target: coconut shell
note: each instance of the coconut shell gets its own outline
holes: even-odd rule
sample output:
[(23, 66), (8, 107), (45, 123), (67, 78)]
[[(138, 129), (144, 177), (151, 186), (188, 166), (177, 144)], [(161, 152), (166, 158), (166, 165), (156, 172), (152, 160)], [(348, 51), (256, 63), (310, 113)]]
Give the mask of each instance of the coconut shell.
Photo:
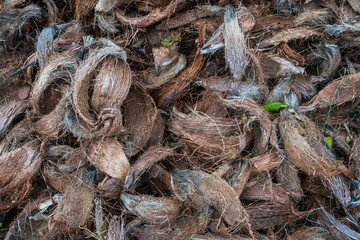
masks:
[(153, 165), (162, 160), (174, 154), (174, 153), (171, 149), (162, 147), (158, 147), (152, 146), (154, 147), (151, 147), (140, 156), (131, 167), (127, 173), (124, 185), (125, 190), (131, 189), (130, 188), (139, 177), (148, 169)]
[(150, 137), (157, 114), (157, 109), (154, 101), (145, 89), (138, 83), (133, 84), (125, 101), (123, 106), (124, 110), (124, 127), (128, 133), (127, 138), (125, 141), (125, 145), (124, 149), (127, 156), (133, 156), (139, 152), (146, 144)]
[(99, 170), (107, 174), (111, 177), (118, 179), (123, 182), (130, 167), (130, 164), (127, 158), (121, 145), (117, 142), (115, 138), (102, 139), (104, 140), (93, 141), (90, 145), (88, 151), (88, 160), (97, 167), (99, 168)]
[(175, 170), (172, 174), (174, 178), (174, 189), (177, 193), (177, 196), (182, 200), (186, 201), (197, 209), (201, 209), (206, 206), (210, 206), (214, 207), (221, 217), (229, 226), (234, 227), (239, 224), (248, 227), (248, 216), (237, 196), (236, 192), (234, 190), (227, 182), (220, 178), (200, 171), (180, 170)]
[(49, 223), (49, 227), (50, 231), (57, 229), (68, 231), (68, 232), (77, 230), (81, 227), (85, 227), (87, 222), (91, 216), (91, 212), (93, 207), (94, 194), (93, 189), (84, 182), (80, 181), (76, 181), (72, 186), (68, 188), (62, 199), (58, 204)]
[(149, 224), (156, 225), (164, 225), (171, 221), (178, 216), (180, 212), (182, 207), (182, 203), (177, 200), (165, 197), (155, 197), (148, 195), (133, 195), (125, 193), (120, 196), (123, 202), (128, 211), (137, 216), (144, 221)]

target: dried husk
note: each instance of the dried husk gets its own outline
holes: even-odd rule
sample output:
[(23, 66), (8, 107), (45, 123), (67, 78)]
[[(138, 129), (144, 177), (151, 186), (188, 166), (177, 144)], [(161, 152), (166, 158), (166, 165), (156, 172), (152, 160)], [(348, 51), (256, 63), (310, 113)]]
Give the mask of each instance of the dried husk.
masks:
[(127, 98), (124, 102), (123, 108), (124, 110), (123, 118), (124, 120), (124, 127), (127, 133), (127, 137), (125, 141), (124, 150), (127, 156), (133, 156), (139, 152), (146, 144), (149, 139), (156, 119), (157, 113), (157, 109), (154, 101), (144, 87), (137, 83), (134, 83), (129, 91)]
[(21, 147), (26, 143), (31, 141), (34, 140), (35, 135), (27, 119), (24, 119), (18, 123), (7, 133), (5, 137), (0, 144), (0, 150), (1, 154), (3, 154), (8, 153), (17, 149)]
[(331, 19), (331, 13), (332, 13), (331, 9), (325, 8), (323, 9), (322, 9), (307, 11), (302, 12), (294, 21), (294, 26), (298, 27), (301, 26), (321, 26), (328, 23)]
[[(38, 5), (34, 4), (30, 4), (22, 8), (17, 8), (11, 7), (11, 4), (8, 4), (0, 15), (0, 39), (5, 40), (5, 46), (12, 48), (16, 46), (13, 44), (18, 43), (17, 38), (21, 37), (23, 34), (30, 33), (30, 30), (25, 29), (28, 27), (26, 23), (33, 21), (34, 22), (38, 22), (40, 18), (41, 14), (41, 9)], [(0, 50), (5, 50), (1, 45)]]
[(123, 184), (120, 180), (106, 176), (103, 181), (98, 184), (97, 189), (96, 189), (99, 195), (106, 199), (119, 199), (121, 192), (123, 188)]
[(30, 193), (32, 180), (34, 176), (39, 170), (43, 161), (43, 157), (40, 151), (40, 143), (37, 139), (26, 143), (21, 147), (7, 153), (3, 153), (0, 157), (0, 169), (3, 174), (0, 179), (0, 192), (1, 198), (0, 205), (0, 209), (7, 209), (17, 205), (22, 202), (25, 198)]
[(86, 182), (78, 180), (80, 181), (75, 182), (72, 186), (68, 188), (62, 199), (58, 204), (49, 223), (49, 228), (51, 232), (57, 229), (69, 232), (78, 230), (82, 227), (86, 227), (87, 222), (91, 216), (91, 212), (93, 207), (94, 193), (93, 189)]
[(266, 229), (282, 224), (289, 222), (298, 220), (306, 217), (309, 213), (309, 211), (301, 212), (296, 211), (291, 205), (286, 205), (278, 203), (273, 203), (265, 202), (263, 203), (258, 203), (247, 206), (246, 209), (250, 217), (250, 223), (253, 230), (257, 230)]
[(169, 47), (163, 47), (163, 46), (152, 49), (154, 58), (155, 66), (155, 71), (146, 71), (146, 75), (143, 84), (148, 89), (156, 89), (170, 81), (172, 79), (181, 71), (186, 67), (186, 59), (183, 54), (179, 54), (177, 44), (173, 44)]
[(249, 62), (246, 45), (246, 39), (242, 30), (239, 25), (238, 20), (237, 14), (232, 6), (233, 5), (227, 5), (224, 17), (224, 33), (223, 33), (225, 49), (225, 61), (231, 72), (235, 81), (241, 81), (242, 78), (245, 72), (245, 70)]
[(246, 185), (243, 191), (240, 196), (240, 199), (245, 200), (249, 200), (253, 201), (256, 200), (261, 200), (269, 202), (280, 203), (280, 204), (289, 205), (290, 201), (289, 196), (285, 189), (268, 180), (260, 180), (254, 179), (256, 180), (249, 181)]
[(334, 74), (336, 70), (337, 70), (341, 63), (341, 55), (340, 50), (336, 44), (323, 43), (315, 53), (315, 55), (321, 59), (322, 61), (320, 74), (317, 76), (313, 76), (311, 77), (311, 81), (315, 84), (316, 84), (329, 80)]
[(163, 140), (164, 136), (165, 128), (165, 120), (160, 112), (158, 112), (158, 113), (155, 120), (149, 140), (147, 142), (145, 147), (148, 148), (152, 146), (158, 146), (162, 145)]
[(248, 181), (251, 174), (251, 167), (248, 161), (243, 161), (241, 162), (240, 162), (238, 167), (236, 168), (232, 177), (231, 178), (230, 183), (233, 188), (235, 191), (238, 197), (241, 195)]
[(147, 27), (156, 23), (168, 17), (170, 17), (174, 14), (179, 11), (185, 6), (187, 1), (183, 0), (172, 0), (166, 7), (166, 8), (161, 11), (160, 9), (156, 9), (152, 11), (148, 15), (141, 17), (135, 17), (131, 18), (124, 15), (124, 13), (120, 10), (119, 9), (115, 11), (116, 18), (123, 24), (126, 25), (130, 25), (140, 27)]
[(227, 182), (220, 178), (200, 171), (180, 170), (172, 171), (172, 176), (174, 179), (174, 189), (180, 199), (189, 203), (197, 209), (202, 209), (208, 206), (212, 206), (221, 216), (220, 218), (224, 220), (231, 228), (237, 227), (239, 225), (249, 227), (249, 218), (234, 190)]
[(76, 15), (76, 19), (79, 20), (84, 17), (88, 15), (95, 7), (98, 1), (99, 0), (76, 0), (76, 7), (75, 11)]
[(358, 1), (354, 0), (347, 0), (348, 4), (349, 3), (353, 10), (359, 13), (360, 13), (360, 3)]
[(172, 113), (172, 119), (173, 119), (169, 125), (169, 130), (176, 134), (180, 138), (183, 140), (190, 150), (190, 154), (197, 153), (204, 158), (214, 159), (219, 158), (223, 160), (230, 160), (238, 157), (241, 153), (248, 145), (249, 140), (244, 130), (246, 121), (237, 120), (235, 119), (211, 117), (199, 112), (195, 112), (190, 114), (185, 114), (174, 109)]
[(117, 27), (116, 26), (116, 21), (113, 10), (119, 3), (118, 1), (108, 0), (99, 0), (96, 5), (95, 8), (95, 21), (100, 29), (105, 32), (114, 33), (118, 31)]
[(287, 237), (287, 240), (323, 240), (330, 239), (329, 233), (325, 228), (321, 227), (303, 227), (301, 228), (300, 228), (295, 232), (291, 235)]
[(200, 19), (207, 17), (218, 16), (224, 13), (224, 9), (219, 7), (215, 5), (203, 5), (201, 6), (197, 6), (196, 8), (177, 14), (173, 17), (169, 19), (163, 21), (163, 22), (156, 26), (156, 30), (165, 31), (168, 29), (178, 28), (178, 27), (186, 25), (192, 23), (197, 20)]
[(153, 225), (165, 225), (170, 222), (178, 216), (180, 212), (182, 207), (182, 203), (180, 201), (166, 197), (155, 197), (148, 195), (134, 195), (125, 193), (120, 196), (127, 210), (141, 219), (147, 223)]
[(162, 227), (144, 224), (134, 228), (129, 231), (130, 234), (140, 240), (163, 240), (170, 239), (187, 240), (191, 235), (196, 234), (204, 234), (207, 226), (210, 220), (211, 215), (211, 211), (207, 209), (199, 213), (193, 214), (184, 214), (184, 216), (180, 217), (175, 221), (174, 221), (169, 224)]
[(270, 152), (262, 155), (257, 156), (249, 159), (250, 160), (246, 160), (250, 163), (251, 167), (251, 173), (261, 173), (268, 172), (272, 169), (277, 167), (282, 163), (282, 159), (276, 154), (274, 152)]
[(0, 107), (0, 139), (2, 139), (8, 132), (10, 127), (13, 123), (15, 119), (24, 113), (26, 109), (29, 105), (29, 103), (26, 99), (25, 101), (21, 101), (15, 102), (16, 101), (10, 102)]
[(255, 155), (263, 154), (267, 150), (268, 146), (269, 139), (271, 134), (271, 131), (273, 127), (271, 122), (269, 113), (256, 103), (251, 100), (245, 99), (237, 99), (227, 99), (221, 100), (221, 105), (223, 105), (227, 108), (234, 111), (234, 113), (240, 116), (243, 114), (249, 119), (251, 119), (252, 125), (249, 125), (252, 127), (252, 131), (254, 138), (254, 145), (251, 152)]
[[(224, 34), (225, 30), (225, 23), (222, 23), (219, 28), (215, 31), (211, 37), (201, 49), (201, 54), (212, 54), (214, 53), (225, 46), (225, 38)], [(240, 26), (240, 31), (241, 31), (240, 35), (247, 34), (253, 27), (255, 23), (254, 17), (250, 11), (247, 8), (243, 7), (239, 7), (236, 11), (238, 26)], [(235, 25), (237, 23), (233, 22), (235, 15), (234, 13), (234, 16), (231, 16), (232, 20), (232, 24)], [(238, 33), (239, 33), (239, 29), (237, 29)], [(240, 43), (243, 44), (245, 43)]]
[(294, 28), (286, 29), (276, 33), (272, 36), (261, 41), (258, 45), (259, 48), (265, 48), (273, 46), (276, 46), (282, 43), (286, 43), (293, 40), (300, 39), (307, 39), (311, 37), (317, 36), (321, 36), (321, 32), (320, 32), (309, 27), (296, 27), (298, 28)]
[(88, 160), (94, 165), (101, 171), (105, 173), (111, 177), (118, 179), (124, 183), (126, 175), (130, 168), (130, 164), (127, 157), (124, 152), (123, 147), (117, 142), (115, 138), (108, 138), (105, 139), (94, 141), (90, 144), (87, 155), (88, 155)]
[(266, 79), (276, 79), (286, 77), (288, 77), (294, 74), (303, 74), (305, 69), (302, 67), (298, 67), (296, 66), (291, 62), (283, 58), (276, 56), (265, 56), (265, 55), (260, 58), (260, 64), (261, 64), (265, 80)]
[(12, 223), (4, 239), (6, 240), (19, 239), (40, 239), (46, 236), (48, 240), (49, 239), (54, 239), (52, 234), (48, 234), (48, 228), (47, 219), (49, 214), (46, 210), (54, 204), (61, 200), (62, 196), (60, 195), (56, 195), (51, 198), (38, 198), (27, 204)]
[(341, 161), (333, 161), (326, 156), (319, 155), (316, 151), (302, 134), (304, 130), (302, 129), (304, 128), (301, 123), (301, 119), (302, 118), (298, 119), (289, 112), (286, 109), (281, 112), (280, 124), (279, 122), (280, 132), (284, 134), (282, 136), (284, 144), (285, 151), (290, 161), (303, 171), (309, 175), (314, 176), (325, 177), (329, 177), (337, 175), (343, 173), (347, 176), (351, 177), (353, 175), (351, 173)]
[(124, 185), (124, 188), (127, 190), (131, 188), (131, 187), (142, 174), (153, 165), (162, 160), (174, 154), (174, 153), (171, 149), (159, 146), (155, 146), (151, 147), (142, 154), (135, 162), (131, 167), (127, 173)]
[(289, 194), (291, 196), (293, 200), (298, 201), (303, 197), (304, 193), (301, 185), (301, 181), (298, 175), (299, 170), (296, 166), (287, 159), (284, 159), (277, 170), (276, 175), (276, 179), (281, 185)]
[(347, 75), (334, 80), (329, 84), (322, 90), (317, 94), (308, 102), (305, 104), (304, 108), (312, 109), (314, 105), (316, 109), (320, 110), (323, 109), (327, 109), (331, 110), (335, 108), (341, 108), (345, 104), (349, 102), (354, 102), (356, 98), (358, 98), (360, 94), (360, 74), (354, 74), (350, 75)]
[(239, 235), (223, 236), (210, 233), (208, 233), (204, 235), (192, 235), (190, 238), (190, 240), (250, 240), (253, 239), (249, 237), (237, 236)]
[(303, 100), (309, 100), (313, 96), (314, 96), (316, 92), (313, 84), (306, 75), (302, 74), (294, 74), (294, 75), (284, 78), (280, 81), (270, 93), (267, 98), (267, 102), (280, 102), (290, 106), (292, 108), (299, 107)]
[(330, 234), (334, 239), (349, 239), (353, 240), (358, 239), (360, 238), (360, 234), (349, 227), (337, 219), (331, 214), (323, 208), (320, 209), (322, 210), (318, 212), (318, 223), (321, 225), (326, 227)]
[(60, 145), (58, 146), (50, 146), (47, 150), (45, 156), (45, 161), (43, 169), (44, 176), (48, 184), (55, 189), (61, 193), (65, 193), (66, 191), (79, 176), (80, 172), (79, 171), (86, 163), (86, 157), (82, 149), (75, 149), (70, 147), (66, 145)]
[[(82, 121), (79, 121), (78, 126), (70, 124), (76, 124), (76, 120), (68, 124), (69, 130), (76, 136), (86, 138), (102, 137), (120, 134), (123, 130), (122, 121), (121, 104), (126, 97), (131, 85), (131, 72), (126, 60), (126, 52), (109, 40), (101, 39), (97, 42), (101, 47), (92, 49), (87, 59), (81, 63), (75, 74), (73, 84), (73, 93), (72, 95), (73, 107), (76, 113)], [(88, 91), (90, 87), (92, 78), (100, 64), (100, 68), (95, 80), (92, 99), (89, 99)], [(88, 134), (83, 135), (78, 129), (80, 127)]]
[(119, 216), (115, 215), (110, 219), (107, 236), (107, 240), (117, 240), (121, 239), (122, 235), (122, 225), (121, 219)]

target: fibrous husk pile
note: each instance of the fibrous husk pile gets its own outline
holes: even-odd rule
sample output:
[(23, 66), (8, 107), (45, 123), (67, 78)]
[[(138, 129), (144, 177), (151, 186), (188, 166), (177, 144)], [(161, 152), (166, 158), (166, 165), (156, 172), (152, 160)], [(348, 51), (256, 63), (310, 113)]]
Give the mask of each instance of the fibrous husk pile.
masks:
[(98, 239), (103, 240), (134, 239), (290, 239), (360, 239), (360, 54), (360, 4), (354, 0), (341, 1), (289, 0), (198, 1), (178, 0), (133, 1), (97, 0), (42, 1), (4, 0), (0, 7), (0, 239)]

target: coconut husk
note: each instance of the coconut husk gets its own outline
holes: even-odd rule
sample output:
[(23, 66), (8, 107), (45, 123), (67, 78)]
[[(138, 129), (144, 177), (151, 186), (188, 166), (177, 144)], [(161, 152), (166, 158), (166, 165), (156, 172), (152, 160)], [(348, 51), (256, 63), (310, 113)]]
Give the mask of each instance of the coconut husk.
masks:
[(154, 124), (149, 140), (147, 142), (145, 147), (148, 148), (152, 146), (157, 146), (162, 145), (165, 129), (165, 121), (161, 114), (161, 113), (158, 112)]
[(246, 46), (246, 39), (242, 30), (239, 25), (238, 20), (237, 14), (232, 6), (233, 5), (227, 5), (224, 17), (224, 33), (223, 33), (225, 49), (225, 61), (231, 72), (235, 81), (240, 81), (244, 74), (246, 68), (249, 63), (249, 61)]
[(75, 11), (76, 15), (76, 19), (79, 20), (84, 17), (88, 15), (95, 7), (98, 1), (99, 0), (76, 0), (76, 7)]
[(151, 180), (151, 181), (158, 189), (167, 190), (170, 192), (172, 191), (171, 180), (171, 176), (169, 172), (161, 166), (158, 164), (154, 164), (148, 171), (148, 175)]
[(103, 181), (98, 184), (97, 189), (96, 189), (99, 195), (106, 199), (119, 199), (121, 192), (123, 188), (123, 184), (120, 180), (106, 176)]
[(173, 120), (169, 126), (169, 130), (174, 133), (183, 140), (189, 149), (191, 154), (197, 153), (204, 158), (214, 159), (219, 158), (223, 160), (230, 160), (238, 157), (241, 153), (248, 145), (249, 140), (244, 129), (245, 121), (231, 119), (211, 117), (197, 112), (190, 114), (184, 114), (174, 109), (172, 114)]
[(124, 152), (123, 147), (117, 142), (115, 138), (108, 138), (105, 139), (94, 141), (90, 144), (87, 154), (88, 156), (88, 160), (94, 165), (101, 171), (105, 173), (111, 177), (118, 179), (124, 183), (126, 175), (130, 168), (130, 164), (127, 157)]
[(118, 31), (117, 26), (116, 28), (117, 22), (115, 18), (114, 9), (119, 3), (118, 1), (108, 0), (99, 0), (96, 5), (95, 8), (95, 21), (100, 30), (110, 33), (114, 33)]
[(174, 179), (174, 190), (178, 193), (175, 195), (182, 200), (187, 202), (198, 209), (202, 209), (207, 206), (212, 206), (221, 216), (220, 218), (226, 222), (230, 228), (234, 228), (240, 225), (250, 228), (248, 216), (237, 196), (236, 192), (234, 190), (227, 182), (220, 178), (200, 171), (180, 170), (174, 170), (171, 175)]
[(3, 154), (8, 153), (17, 149), (21, 147), (26, 143), (30, 141), (34, 140), (35, 135), (33, 131), (30, 126), (30, 125), (26, 118), (18, 123), (7, 133), (5, 137), (0, 144), (0, 150), (1, 154)]
[(0, 157), (0, 169), (3, 174), (0, 180), (0, 194), (1, 196), (0, 209), (7, 209), (17, 205), (22, 202), (25, 198), (30, 193), (32, 180), (35, 174), (37, 173), (41, 166), (43, 159), (42, 153), (40, 149), (40, 143), (37, 139), (26, 143), (21, 147), (7, 153), (2, 154)]
[(65, 193), (66, 191), (79, 176), (80, 172), (78, 170), (86, 164), (86, 157), (81, 149), (74, 149), (66, 145), (50, 146), (47, 150), (45, 157), (46, 161), (44, 164), (43, 172), (47, 183), (52, 187), (61, 193)]
[(284, 78), (278, 83), (268, 96), (267, 102), (280, 102), (288, 105), (293, 108), (299, 107), (302, 101), (303, 100), (307, 100), (314, 96), (316, 92), (313, 84), (306, 75), (302, 74), (294, 74), (294, 75)]
[(252, 125), (252, 131), (254, 138), (254, 145), (252, 149), (252, 153), (256, 155), (262, 154), (267, 150), (268, 146), (268, 142), (271, 134), (271, 130), (273, 127), (270, 118), (269, 114), (260, 106), (256, 103), (250, 100), (244, 99), (225, 99), (221, 101), (222, 105), (231, 110), (238, 115), (245, 114), (246, 118), (251, 119)]
[(286, 77), (288, 77), (294, 74), (303, 74), (305, 69), (306, 68), (294, 66), (296, 65), (287, 60), (283, 58), (276, 56), (267, 56), (265, 55), (260, 58), (260, 64), (261, 64), (265, 80), (266, 79), (276, 79)]
[(280, 124), (279, 122), (280, 132), (284, 133), (282, 136), (284, 144), (285, 151), (290, 161), (296, 165), (300, 169), (309, 175), (323, 177), (328, 177), (337, 175), (343, 173), (351, 178), (352, 174), (341, 161), (332, 161), (329, 157), (317, 154), (315, 149), (310, 145), (306, 139), (306, 137), (302, 136), (302, 129), (301, 124), (292, 114), (285, 110), (281, 112)]
[(291, 205), (276, 203), (265, 202), (263, 203), (257, 203), (246, 207), (246, 211), (247, 211), (250, 217), (250, 222), (252, 230), (258, 230), (265, 229), (289, 222), (298, 220), (306, 217), (310, 213), (309, 211), (301, 212), (296, 211)]
[(85, 182), (79, 180), (73, 184), (69, 187), (61, 200), (54, 211), (52, 218), (49, 222), (49, 230), (53, 231), (57, 229), (62, 230), (69, 232), (75, 231), (82, 227), (86, 227), (87, 222), (91, 216), (91, 212), (93, 207), (94, 193), (92, 187)]
[(275, 31), (277, 30), (286, 28), (292, 25), (295, 18), (292, 16), (271, 15), (270, 15), (266, 15), (257, 19), (256, 18), (255, 24), (251, 31), (255, 33), (260, 32), (268, 32)]
[(317, 213), (318, 217), (318, 223), (321, 225), (326, 227), (332, 237), (336, 239), (350, 239), (354, 240), (360, 238), (360, 234), (349, 227), (337, 219), (331, 214), (323, 208), (320, 209), (322, 210)]
[(293, 0), (275, 0), (273, 4), (274, 11), (278, 13), (278, 14), (291, 15), (297, 14), (301, 5), (297, 1)]
[(55, 50), (60, 51), (67, 50), (71, 51), (75, 46), (79, 45), (84, 36), (83, 28), (82, 27), (79, 21), (72, 21), (67, 28), (64, 33), (60, 34), (54, 41)]
[[(110, 136), (120, 134), (123, 130), (122, 123), (121, 104), (128, 94), (131, 84), (131, 74), (130, 69), (126, 62), (126, 56), (124, 51), (109, 40), (101, 39), (99, 42), (103, 47), (93, 50), (85, 61), (80, 65), (75, 74), (74, 79), (73, 106), (75, 111), (83, 121), (84, 125), (92, 135), (99, 136)], [(99, 64), (102, 64), (95, 81), (92, 98), (89, 99), (88, 90), (89, 90), (92, 76), (95, 72)], [(95, 114), (91, 113), (88, 99), (90, 102)], [(69, 130), (75, 135), (77, 135), (73, 128)], [(81, 137), (88, 137), (86, 136), (78, 136)]]
[(2, 138), (8, 133), (9, 129), (9, 128), (13, 123), (15, 119), (23, 114), (28, 106), (29, 106), (29, 102), (25, 100), (26, 101), (12, 102), (11, 102), (7, 104), (0, 107), (0, 134), (0, 138)]
[(0, 34), (0, 39), (5, 40), (5, 46), (10, 47), (10, 48), (15, 47), (15, 43), (19, 42), (18, 39), (20, 37), (24, 34), (31, 33), (30, 27), (29, 26), (31, 21), (38, 22), (40, 19), (41, 13), (41, 9), (38, 5), (34, 4), (30, 4), (22, 8), (16, 8), (11, 4), (7, 4), (3, 10), (3, 12), (0, 16), (0, 23), (1, 27)]
[(156, 26), (156, 30), (165, 31), (169, 29), (177, 28), (194, 22), (195, 21), (199, 19), (208, 17), (219, 16), (223, 14), (224, 13), (224, 9), (219, 7), (215, 5), (202, 5), (190, 10), (188, 10), (185, 12), (180, 13), (173, 17), (169, 19), (163, 21), (163, 22)]
[(351, 151), (351, 156), (350, 154), (349, 159), (353, 160), (355, 163), (354, 162), (355, 168), (355, 173), (358, 180), (360, 179), (360, 140), (357, 136), (357, 138), (355, 138)]
[(204, 234), (212, 213), (210, 210), (205, 210), (205, 211), (198, 213), (190, 215), (191, 214), (186, 214), (175, 221), (172, 222), (168, 225), (161, 227), (146, 224), (138, 226), (130, 230), (129, 233), (134, 236), (138, 239), (158, 240), (175, 239), (184, 240), (189, 239), (190, 236), (194, 234)]
[(316, 27), (317, 26), (321, 26), (330, 22), (332, 16), (331, 15), (332, 12), (331, 9), (326, 8), (324, 9), (320, 9), (302, 12), (294, 21), (294, 26), (298, 27), (301, 26), (312, 26)]
[(177, 200), (165, 197), (155, 197), (148, 195), (133, 195), (125, 193), (120, 196), (123, 202), (128, 211), (137, 216), (145, 222), (152, 225), (165, 225), (170, 222), (179, 215), (182, 207), (182, 203)]
[(311, 82), (315, 84), (318, 84), (325, 81), (329, 80), (334, 74), (336, 70), (337, 70), (341, 63), (341, 54), (339, 49), (337, 45), (334, 44), (324, 43), (319, 48), (314, 54), (322, 60), (320, 75), (316, 76), (312, 76), (311, 78)]
[(127, 133), (127, 136), (124, 149), (127, 156), (133, 156), (139, 152), (146, 144), (149, 139), (156, 119), (157, 113), (157, 109), (154, 101), (145, 89), (139, 83), (134, 83), (129, 91), (129, 93), (123, 105), (124, 113), (123, 120), (124, 118), (124, 127)]
[(286, 205), (290, 205), (290, 201), (289, 196), (285, 189), (268, 180), (262, 181), (256, 179), (251, 181), (249, 181), (246, 185), (242, 193), (241, 194), (240, 199), (245, 200), (251, 200), (249, 201), (260, 200), (270, 202), (278, 203)]
[(67, 112), (70, 107), (70, 96), (69, 92), (65, 92), (64, 95), (60, 101), (56, 106), (50, 113), (43, 116), (38, 120), (36, 122), (32, 123), (32, 128), (40, 135), (48, 139), (57, 139), (61, 137), (64, 133), (63, 130), (63, 122), (65, 118), (66, 110)]
[(268, 152), (270, 153), (265, 153), (265, 154), (254, 157), (247, 160), (250, 163), (251, 167), (251, 173), (255, 174), (257, 173), (261, 173), (268, 172), (272, 169), (277, 167), (282, 163), (282, 159), (276, 154), (273, 152)]
[(241, 161), (238, 166), (235, 170), (233, 175), (230, 179), (230, 183), (231, 185), (235, 191), (238, 197), (239, 198), (243, 191), (249, 179), (251, 172), (251, 167), (248, 161)]
[(276, 173), (276, 179), (295, 201), (300, 201), (304, 194), (303, 191), (301, 184), (301, 181), (298, 175), (298, 168), (292, 163), (287, 159), (284, 159), (280, 165)]
[[(237, 34), (243, 37), (244, 37), (243, 34), (247, 34), (253, 27), (255, 23), (254, 17), (251, 12), (247, 8), (243, 7), (239, 7), (231, 17), (233, 26), (234, 25), (238, 25), (237, 30)], [(225, 23), (224, 21), (213, 34), (211, 37), (201, 49), (201, 54), (207, 54), (211, 53), (212, 54), (214, 53), (225, 46)], [(235, 15), (237, 18), (237, 24), (235, 20), (236, 20)], [(241, 33), (238, 33), (240, 29)], [(240, 43), (244, 45), (244, 42)], [(230, 20), (228, 17), (226, 18)]]
[(287, 237), (287, 240), (323, 240), (330, 239), (329, 233), (325, 228), (321, 227), (303, 227), (299, 229), (291, 235)]
[(131, 18), (126, 16), (125, 15), (121, 10), (116, 10), (115, 13), (116, 17), (122, 24), (135, 26), (140, 27), (147, 27), (156, 23), (168, 17), (170, 17), (174, 14), (183, 9), (187, 3), (187, 1), (183, 0), (173, 0), (167, 5), (165, 9), (162, 10), (158, 9), (153, 10), (152, 12), (147, 15), (143, 17), (135, 17)]
[(307, 39), (311, 37), (321, 36), (321, 32), (320, 32), (309, 27), (296, 27), (298, 28), (294, 28), (286, 29), (276, 33), (272, 36), (263, 40), (258, 44), (258, 48), (265, 48), (273, 46), (276, 46), (282, 43), (286, 43), (293, 40), (302, 39)]
[(142, 174), (153, 165), (162, 160), (174, 154), (174, 153), (171, 149), (163, 147), (158, 146), (160, 147), (152, 146), (154, 147), (151, 147), (140, 156), (131, 167), (127, 173), (124, 185), (125, 190), (129, 190), (131, 187)]
[(155, 89), (160, 87), (160, 86), (165, 84), (175, 77), (176, 75), (186, 67), (186, 59), (183, 54), (179, 54), (177, 44), (173, 44), (169, 47), (164, 47), (162, 46), (152, 49), (154, 58), (155, 66), (155, 71), (150, 71), (146, 70), (146, 75), (144, 81), (144, 86), (148, 89)]
[(348, 4), (349, 3), (353, 10), (359, 13), (360, 13), (360, 3), (354, 0), (347, 0)]
[(123, 235), (122, 228), (122, 224), (120, 216), (114, 215), (110, 220), (108, 229), (107, 240), (116, 240), (121, 239), (121, 238)]
[(54, 235), (52, 236), (48, 234), (48, 227), (47, 220), (49, 216), (49, 209), (53, 205), (61, 200), (62, 196), (60, 195), (56, 195), (51, 198), (48, 197), (44, 198), (39, 198), (34, 200), (30, 203), (28, 203), (12, 223), (4, 239), (8, 240), (17, 239), (40, 239), (46, 237), (46, 239), (53, 239)]
[(358, 47), (359, 39), (359, 33), (360, 35), (359, 27), (360, 23), (351, 23), (349, 18), (349, 22), (343, 23), (343, 22), (338, 24), (340, 25), (332, 24), (334, 25), (327, 24), (323, 26), (324, 32), (331, 36), (332, 38), (336, 37), (337, 39), (338, 44), (343, 48), (352, 50), (354, 47), (355, 49)]
[(348, 102), (352, 102), (359, 96), (360, 92), (360, 74), (354, 74), (352, 75), (348, 75), (334, 80), (329, 84), (322, 90), (317, 94), (308, 102), (305, 104), (304, 108), (310, 109), (314, 108), (319, 110), (326, 109), (333, 111), (333, 109), (339, 108)]
[(230, 240), (228, 239), (237, 240), (250, 240), (253, 238), (248, 237), (244, 237), (236, 235), (232, 235), (228, 237), (226, 236), (224, 236), (208, 233), (204, 235), (192, 235), (190, 238), (190, 240)]

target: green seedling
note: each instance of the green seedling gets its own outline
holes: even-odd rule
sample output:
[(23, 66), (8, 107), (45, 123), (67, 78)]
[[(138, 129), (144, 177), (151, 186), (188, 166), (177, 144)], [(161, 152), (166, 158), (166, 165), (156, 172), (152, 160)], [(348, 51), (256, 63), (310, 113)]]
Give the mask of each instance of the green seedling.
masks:
[(326, 144), (329, 148), (332, 148), (333, 140), (333, 138), (331, 137), (324, 137), (324, 139), (323, 139)]
[(181, 40), (181, 38), (177, 38), (170, 36), (169, 36), (165, 38), (161, 41), (162, 46), (169, 47), (167, 46), (171, 46), (174, 42), (180, 42)]
[(270, 101), (270, 102), (264, 105), (263, 108), (266, 110), (273, 112), (278, 112), (281, 108), (285, 108), (290, 109), (290, 106), (279, 102), (274, 102)]

